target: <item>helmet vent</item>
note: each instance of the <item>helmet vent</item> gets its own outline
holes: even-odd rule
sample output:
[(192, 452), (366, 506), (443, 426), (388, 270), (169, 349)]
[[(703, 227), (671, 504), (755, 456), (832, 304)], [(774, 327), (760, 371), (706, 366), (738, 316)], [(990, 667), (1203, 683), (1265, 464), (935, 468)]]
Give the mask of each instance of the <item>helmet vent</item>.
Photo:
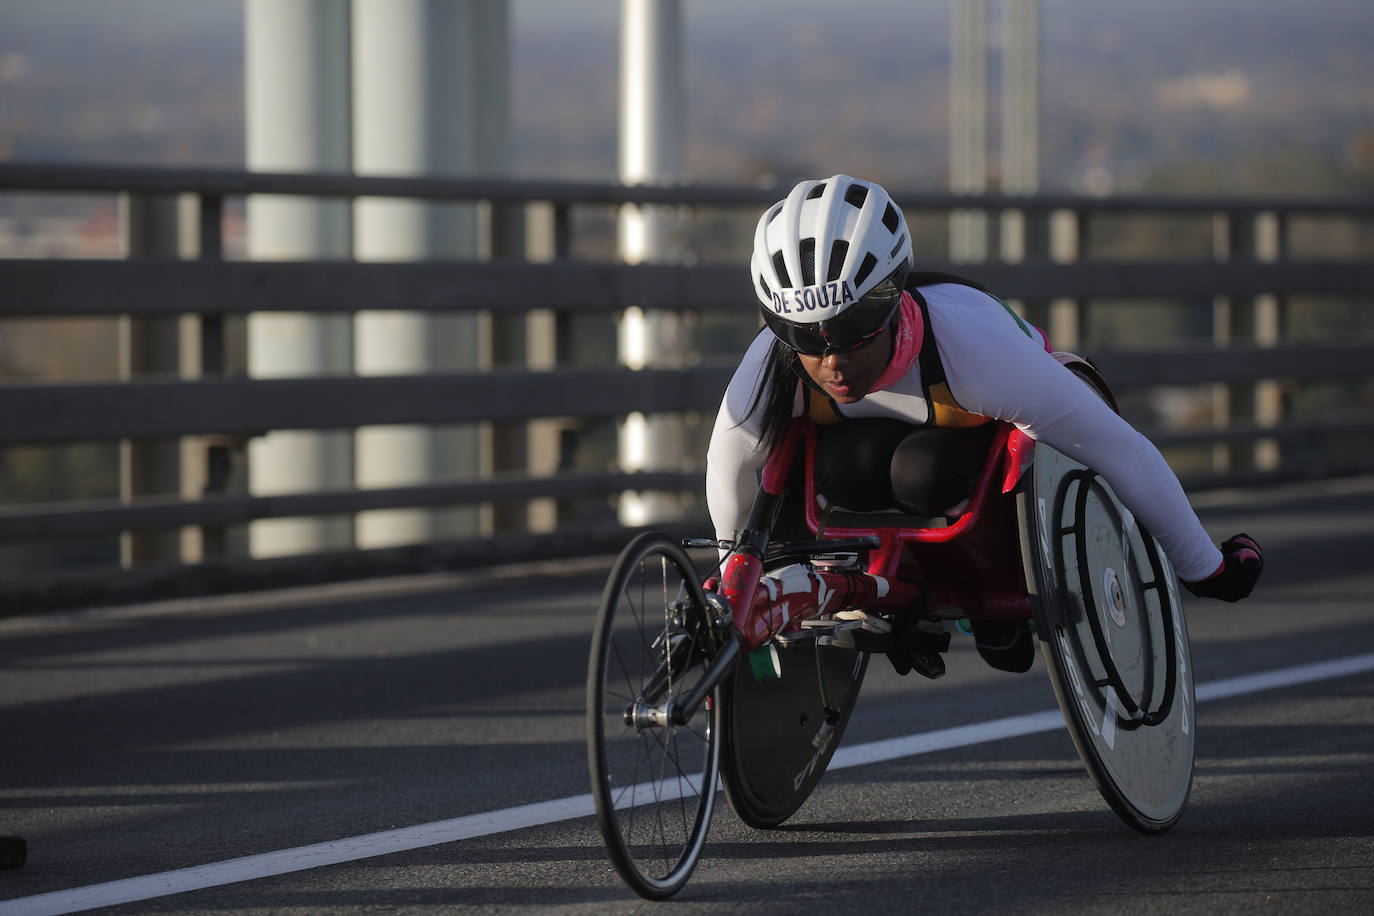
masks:
[(802, 274), (801, 286), (811, 286), (815, 284), (815, 253), (816, 239), (807, 237), (800, 242), (799, 249)]
[(772, 292), (764, 276), (761, 273), (758, 278), (759, 285), (764, 290), (765, 294), (771, 297)]
[(826, 184), (822, 182), (811, 189), (806, 196), (806, 200), (816, 199), (822, 196), (825, 190)]
[(865, 281), (877, 265), (877, 260), (871, 252), (865, 254), (858, 270), (856, 273), (854, 281), (856, 287), (861, 287)]
[(846, 254), (850, 244), (844, 240), (835, 240), (832, 245), (827, 274), (827, 282), (832, 282), (840, 279)]
[(883, 224), (887, 228), (889, 232), (896, 232), (900, 222), (899, 217), (894, 207), (889, 203), (886, 207), (882, 220)]
[(861, 209), (868, 194), (868, 188), (860, 184), (855, 184), (850, 186), (845, 196), (845, 201), (857, 208)]
[(779, 251), (774, 254), (772, 259), (778, 281), (782, 287), (791, 287), (792, 285), (789, 274), (786, 267), (782, 252)]

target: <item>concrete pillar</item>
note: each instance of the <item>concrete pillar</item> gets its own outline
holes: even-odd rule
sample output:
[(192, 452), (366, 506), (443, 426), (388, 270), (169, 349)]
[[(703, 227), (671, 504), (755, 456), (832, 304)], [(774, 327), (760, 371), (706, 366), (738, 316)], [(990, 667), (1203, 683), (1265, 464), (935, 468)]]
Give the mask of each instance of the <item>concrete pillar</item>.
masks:
[[(222, 316), (188, 314), (170, 318), (122, 316), (118, 330), (119, 362), (121, 378), (157, 375), (189, 379), (222, 372), (224, 341)], [(222, 256), (220, 201), (211, 195), (203, 201), (193, 194), (178, 195), (125, 195), (120, 202), (127, 258), (217, 259)], [(127, 502), (144, 496), (177, 495), (186, 500), (198, 499), (221, 483), (209, 472), (210, 437), (187, 436), (163, 440), (123, 440), (120, 444), (120, 497)], [(121, 534), (121, 561), (124, 566), (198, 561), (225, 552), (224, 530), (186, 525), (176, 530)]]
[(1001, 122), (1001, 188), (1010, 194), (1034, 194), (1038, 189), (1039, 160), (1038, 151), (1038, 132), (1040, 97), (1040, 29), (1039, 0), (1003, 0), (1002, 46), (1003, 52)]
[[(1283, 331), (1283, 300), (1273, 294), (1250, 297), (1214, 297), (1213, 340), (1218, 345), (1277, 346)], [(1271, 264), (1286, 256), (1286, 241), (1283, 222), (1272, 212), (1219, 214), (1214, 221), (1214, 252), (1219, 260), (1254, 260)], [(1250, 423), (1265, 427), (1278, 424), (1282, 414), (1282, 393), (1278, 381), (1264, 380), (1245, 383), (1213, 385), (1214, 422), (1217, 426)], [(1218, 472), (1274, 471), (1281, 463), (1280, 443), (1273, 439), (1260, 439), (1252, 443), (1218, 444), (1213, 451), (1213, 468)]]
[[(118, 327), (118, 355), (121, 379), (148, 375), (191, 379), (222, 372), (224, 341), (222, 316), (187, 314), (176, 317), (121, 317)], [(184, 195), (124, 195), (119, 202), (127, 258), (216, 259), (222, 257), (221, 210), (219, 198)], [(120, 497), (127, 502), (141, 497), (175, 495), (193, 501), (220, 484), (211, 478), (209, 463), (210, 437), (186, 436), (162, 440), (123, 440), (120, 444)], [(122, 533), (121, 562), (125, 567), (158, 563), (197, 562), (225, 551), (224, 530), (187, 525), (177, 530)]]
[[(514, 153), (511, 128), (510, 17), (508, 0), (470, 0), (473, 16), (471, 29), (474, 76), (473, 95), (473, 172), (487, 176), (507, 176)], [(483, 206), (484, 216), (479, 225), (483, 237), (480, 247), (483, 257), (522, 257), (526, 248), (522, 205)]]
[[(987, 191), (987, 0), (952, 0), (950, 106), (950, 190), (956, 193), (979, 194)], [(950, 257), (956, 262), (978, 262), (986, 259), (988, 247), (988, 220), (985, 212), (976, 210), (957, 210), (950, 215)]]
[[(1008, 195), (1033, 195), (1038, 189), (1039, 35), (1039, 0), (1003, 0), (1002, 39), (1002, 60), (1000, 189)], [(1027, 226), (1027, 213), (1020, 210), (1006, 210), (1002, 215), (1000, 246), (1002, 259), (1015, 262), (1047, 253), (1048, 233), (1046, 226)]]
[[(246, 121), (247, 166), (252, 171), (347, 172), (351, 167), (349, 0), (247, 0), (245, 7)], [(249, 374), (258, 378), (349, 374), (352, 370), (352, 316), (311, 313), (263, 313), (250, 316), (247, 325)], [(255, 260), (348, 259), (352, 253), (352, 216), (349, 202), (255, 194), (247, 199), (248, 255)], [(257, 496), (351, 487), (353, 483), (352, 435), (345, 431), (284, 431), (255, 438), (249, 445), (249, 488)], [(250, 550), (254, 556), (275, 556), (351, 546), (353, 537), (351, 519), (263, 519), (250, 525)]]
[[(1030, 196), (1038, 192), (1039, 40), (1039, 0), (1003, 0), (1001, 29), (1002, 81), (1000, 112), (1000, 190), (1007, 195)], [(1013, 208), (1000, 213), (999, 249), (1002, 260), (1015, 263), (1031, 259), (1047, 259), (1051, 254), (1050, 214)], [(1049, 301), (1028, 301), (1020, 304), (1021, 311), (1035, 324), (1044, 328), (1052, 323), (1054, 309)]]
[[(679, 0), (622, 0), (620, 103), (620, 180), (626, 184), (670, 182), (681, 179), (683, 164), (683, 133), (682, 20)], [(618, 335), (618, 350), (621, 362), (634, 369), (671, 364), (680, 358), (684, 344), (680, 316), (667, 312), (649, 312), (632, 306), (622, 315)], [(619, 464), (625, 471), (659, 469), (681, 463), (685, 450), (684, 432), (680, 418), (631, 414), (620, 429)], [(670, 260), (676, 253), (672, 208), (643, 206), (623, 206), (619, 219), (619, 248), (622, 259), (629, 264)], [(620, 501), (620, 517), (623, 524), (638, 526), (675, 515), (678, 501), (669, 495), (625, 493)]]
[[(527, 258), (534, 263), (568, 259), (571, 236), (567, 206), (535, 202), (527, 208), (525, 225)], [(532, 371), (556, 369), (560, 361), (560, 341), (567, 341), (567, 320), (551, 310), (535, 309), (526, 313), (526, 366)], [(563, 465), (562, 442), (568, 420), (541, 419), (530, 422), (527, 427), (527, 470), (533, 476), (550, 476), (558, 472)], [(547, 498), (530, 501), (527, 507), (527, 525), (531, 532), (549, 532), (558, 529), (560, 508), (558, 499)]]
[[(176, 318), (138, 318), (122, 315), (118, 328), (120, 377), (127, 379), (145, 375), (177, 376), (181, 374), (181, 322)], [(156, 440), (125, 440), (120, 443), (120, 498), (126, 502), (145, 496), (178, 494), (182, 488), (182, 447), (178, 439)], [(179, 200), (173, 196), (125, 196), (120, 199), (127, 258), (179, 258), (181, 253)], [(120, 545), (122, 566), (180, 562), (182, 555), (180, 531), (123, 532)]]
[[(480, 23), (475, 4), (425, 0), (353, 0), (354, 171), (367, 175), (456, 176), (471, 173), (477, 165), (477, 28)], [(360, 312), (355, 323), (355, 371), (360, 375), (403, 375), (481, 369), (487, 362), (488, 324), (481, 316), (394, 312)], [(479, 240), (476, 205), (373, 198), (358, 200), (355, 207), (355, 256), (360, 260), (416, 260), (432, 258), (476, 258)], [(444, 478), (468, 478), (481, 474), (486, 463), (483, 432), (476, 426), (442, 429), (417, 426), (358, 429), (356, 440), (356, 480), (360, 487), (408, 486)], [(483, 513), (473, 507), (448, 510), (380, 510), (359, 514), (356, 534), (359, 547), (386, 546), (480, 533)]]
[[(508, 177), (513, 156), (511, 133), (510, 11), (507, 0), (475, 0), (473, 29), (476, 81), (474, 142), (475, 172), (483, 176)], [(528, 257), (525, 205), (521, 203), (478, 204), (478, 256), (485, 259), (520, 260)], [(538, 422), (483, 424), (483, 454), (492, 472), (536, 472), (538, 443), (532, 440)], [(542, 334), (542, 325), (530, 322), (529, 313), (497, 312), (488, 315), (491, 364), (540, 368), (550, 367), (532, 365), (527, 354), (535, 336)], [(493, 531), (503, 532), (528, 530), (532, 518), (527, 504), (493, 505), (487, 518)]]
[[(1061, 210), (1052, 214), (1049, 221), (1049, 258), (1056, 263), (1074, 263), (1089, 257), (1089, 214), (1085, 211)], [(1078, 352), (1088, 343), (1087, 310), (1085, 301), (1066, 297), (1050, 300), (1047, 325), (1043, 326), (1049, 335), (1051, 345), (1057, 349)]]

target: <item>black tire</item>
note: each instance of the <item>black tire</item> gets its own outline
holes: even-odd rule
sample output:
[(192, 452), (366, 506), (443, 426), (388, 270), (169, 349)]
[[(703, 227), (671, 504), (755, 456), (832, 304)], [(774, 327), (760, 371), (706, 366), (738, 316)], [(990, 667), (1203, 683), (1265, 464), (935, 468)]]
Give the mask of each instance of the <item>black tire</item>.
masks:
[[(745, 667), (722, 686), (723, 751), (722, 776), (728, 800), (739, 818), (753, 828), (772, 828), (784, 822), (801, 807), (819, 782), (839, 744), (859, 694), (869, 657), (867, 652), (808, 644), (778, 651), (782, 675), (775, 681), (760, 684)], [(835, 713), (827, 727), (821, 688)], [(823, 731), (829, 737), (818, 747), (815, 740)]]
[(712, 814), (721, 761), (715, 697), (710, 698), (684, 727), (658, 724), (626, 712), (638, 703), (641, 711), (683, 697), (698, 682), (718, 645), (692, 563), (680, 547), (665, 536), (649, 533), (636, 537), (618, 557), (603, 594), (592, 639), (587, 688), (588, 761), (597, 816), (612, 863), (631, 889), (647, 899), (666, 899), (684, 886), (700, 858)]
[(1026, 572), (1042, 650), (1063, 716), (1086, 768), (1109, 806), (1130, 826), (1147, 834), (1167, 830), (1182, 816), (1190, 790), (1194, 763), (1195, 707), (1189, 640), (1175, 575), (1154, 538), (1132, 517), (1101, 477), (1040, 442), (1018, 501)]

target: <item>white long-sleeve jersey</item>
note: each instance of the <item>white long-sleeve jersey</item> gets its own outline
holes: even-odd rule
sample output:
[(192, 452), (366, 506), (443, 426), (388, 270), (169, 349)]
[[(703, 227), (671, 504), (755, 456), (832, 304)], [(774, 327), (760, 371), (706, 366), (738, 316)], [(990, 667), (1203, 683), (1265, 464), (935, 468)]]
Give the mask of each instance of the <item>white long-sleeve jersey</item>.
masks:
[[(921, 288), (934, 340), (927, 336), (921, 347), (937, 346), (950, 392), (961, 407), (973, 413), (1005, 421), (1101, 474), (1131, 511), (1147, 525), (1182, 579), (1194, 582), (1215, 572), (1222, 556), (1202, 526), (1177, 479), (1154, 445), (1117, 414), (1047, 352), (1038, 333), (1028, 336), (1000, 302), (982, 292), (961, 284), (944, 283)], [(767, 458), (760, 446), (762, 415), (747, 417), (773, 336), (765, 331), (751, 344), (727, 389), (714, 427), (707, 458), (707, 502), (717, 538), (730, 539), (743, 527), (757, 488), (757, 474)], [(834, 405), (843, 418), (886, 417), (924, 426), (931, 422), (930, 405), (922, 389), (919, 358), (897, 382), (850, 405)], [(804, 399), (799, 382), (793, 415), (803, 412)]]

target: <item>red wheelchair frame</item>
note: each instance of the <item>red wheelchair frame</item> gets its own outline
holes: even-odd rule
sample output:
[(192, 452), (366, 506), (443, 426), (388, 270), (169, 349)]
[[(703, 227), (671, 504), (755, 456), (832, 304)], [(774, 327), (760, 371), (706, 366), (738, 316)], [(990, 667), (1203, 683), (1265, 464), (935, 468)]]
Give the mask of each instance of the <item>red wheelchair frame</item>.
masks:
[(803, 590), (800, 576), (790, 577), (784, 592), (768, 587), (761, 557), (739, 552), (730, 557), (723, 572), (721, 593), (735, 610), (734, 625), (746, 651), (758, 648), (780, 633), (798, 630), (804, 619), (847, 608), (901, 611), (923, 602), (927, 616), (1030, 619), (1032, 611), (1025, 583), (1012, 493), (1033, 455), (1034, 441), (1008, 424), (1000, 423), (976, 487), (961, 515), (945, 527), (824, 527), (814, 485), (814, 457), (817, 426), (807, 418), (798, 418), (764, 468), (761, 491), (779, 498), (799, 447), (803, 448), (806, 473), (805, 514), (808, 529), (826, 539), (816, 545), (841, 550), (845, 541), (871, 543), (865, 574), (850, 570), (809, 569)]
[[(945, 527), (882, 526), (882, 514), (875, 515), (873, 527), (825, 526), (816, 495), (814, 466), (817, 423), (804, 416), (794, 419), (763, 469), (760, 493), (780, 500), (799, 447), (805, 450), (805, 522), (812, 533), (831, 543), (838, 541), (870, 541), (866, 574), (811, 569), (804, 592), (798, 576), (788, 583), (786, 602), (760, 581), (764, 576), (763, 558), (748, 551), (732, 553), (722, 573), (720, 591), (734, 610), (734, 625), (746, 651), (761, 647), (777, 634), (799, 630), (802, 620), (849, 607), (899, 613), (920, 603), (926, 616), (949, 619), (1032, 619), (1033, 613), (1025, 578), (1014, 491), (1034, 457), (1035, 441), (1010, 423), (1000, 422), (975, 489), (961, 515)], [(1069, 353), (1053, 353), (1056, 359), (1095, 387), (1115, 406), (1114, 398), (1096, 370), (1082, 358)]]

